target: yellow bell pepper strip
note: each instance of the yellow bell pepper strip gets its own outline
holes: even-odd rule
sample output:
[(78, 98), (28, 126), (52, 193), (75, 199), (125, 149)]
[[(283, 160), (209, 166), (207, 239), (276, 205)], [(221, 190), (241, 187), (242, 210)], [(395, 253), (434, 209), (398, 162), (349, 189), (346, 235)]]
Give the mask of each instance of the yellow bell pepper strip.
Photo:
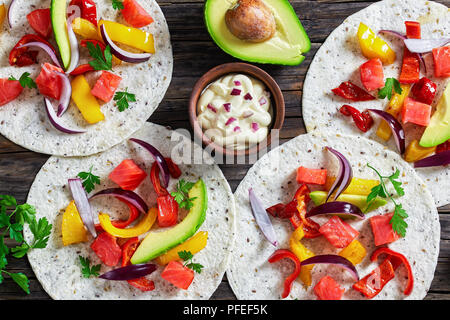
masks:
[[(345, 194), (364, 195), (366, 196), (370, 194), (372, 188), (380, 184), (379, 180), (362, 179), (358, 178), (352, 178), (351, 182), (347, 188), (342, 192)], [(334, 182), (336, 178), (331, 176), (328, 176), (325, 184), (325, 188), (327, 191), (330, 189)]]
[(0, 30), (1, 32), (1, 28), (4, 22), (6, 15), (6, 9), (4, 4), (1, 4), (0, 7)]
[(424, 158), (430, 155), (436, 151), (436, 146), (432, 147), (423, 147), (419, 145), (419, 141), (417, 140), (413, 140), (409, 145), (406, 150), (405, 155), (405, 161), (410, 162), (414, 162)]
[[(402, 94), (394, 93), (391, 99), (388, 106), (385, 111), (397, 118), (398, 114), (399, 115), (403, 107), (404, 101), (409, 95), (411, 89), (411, 85), (407, 84), (401, 84)], [(389, 140), (392, 134), (391, 130), (389, 126), (386, 121), (381, 121), (376, 133), (378, 137), (379, 137), (385, 141)]]
[(361, 50), (363, 55), (369, 59), (378, 58), (386, 65), (394, 63), (396, 56), (395, 51), (393, 51), (385, 41), (375, 35), (375, 34), (366, 24), (360, 23), (358, 30), (357, 35)]
[(72, 25), (73, 30), (75, 33), (83, 38), (88, 39), (103, 41), (100, 35), (96, 26), (88, 20), (78, 17), (73, 20)]
[(354, 265), (356, 265), (362, 262), (367, 253), (366, 249), (365, 248), (359, 241), (355, 239), (346, 247), (339, 252), (339, 255), (345, 258), (350, 261)]
[(158, 211), (156, 208), (151, 208), (145, 217), (141, 219), (138, 224), (133, 227), (129, 228), (122, 229), (114, 227), (111, 222), (109, 215), (101, 213), (99, 215), (99, 220), (100, 224), (105, 231), (111, 235), (121, 238), (130, 238), (137, 237), (149, 231), (153, 225), (156, 220)]
[(87, 81), (83, 75), (79, 75), (73, 79), (72, 84), (72, 98), (75, 103), (86, 121), (91, 124), (97, 123), (105, 119), (104, 115), (101, 111), (100, 106), (98, 102), (95, 97), (91, 93), (91, 89)]
[(63, 245), (66, 246), (77, 243), (84, 242), (88, 241), (87, 234), (86, 230), (77, 209), (74, 201), (71, 201), (67, 207), (63, 215), (62, 224), (62, 237)]
[(160, 265), (165, 265), (172, 261), (176, 261), (181, 260), (177, 252), (186, 251), (190, 252), (194, 255), (206, 247), (208, 236), (208, 232), (204, 231), (201, 231), (183, 243), (175, 247), (168, 251), (164, 254), (156, 258), (155, 261)]
[[(291, 251), (295, 254), (300, 261), (302, 261), (314, 256), (314, 253), (308, 249), (300, 242), (304, 238), (304, 233), (303, 226), (299, 226), (292, 234), (289, 242)], [(306, 265), (301, 268), (300, 272), (299, 277), (306, 287), (308, 287), (311, 285), (312, 281), (311, 271), (314, 265)]]
[(100, 30), (100, 26), (104, 24), (106, 28), (107, 32), (110, 37), (112, 41), (117, 42), (148, 53), (155, 53), (154, 40), (153, 35), (142, 30), (127, 26), (116, 22), (104, 20), (100, 20), (98, 24), (98, 30)]

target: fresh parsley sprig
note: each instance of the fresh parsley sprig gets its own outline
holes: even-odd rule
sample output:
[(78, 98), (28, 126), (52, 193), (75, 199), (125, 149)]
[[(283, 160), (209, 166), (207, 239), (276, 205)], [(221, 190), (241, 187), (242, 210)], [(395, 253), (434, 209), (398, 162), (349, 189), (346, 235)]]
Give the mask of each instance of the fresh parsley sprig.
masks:
[(82, 179), (82, 184), (86, 192), (89, 193), (95, 188), (95, 184), (101, 185), (100, 184), (100, 177), (93, 174), (92, 171), (93, 167), (92, 165), (89, 171), (90, 172), (81, 172), (76, 176)]
[(79, 256), (79, 260), (82, 267), (81, 271), (84, 278), (90, 278), (91, 276), (98, 277), (101, 266), (101, 264), (95, 265), (91, 267), (90, 266), (90, 262), (89, 258), (85, 258), (81, 256)]
[(117, 10), (121, 10), (124, 9), (124, 6), (122, 1), (118, 0), (112, 0), (112, 5), (113, 9)]
[(184, 250), (179, 252), (178, 253), (179, 257), (184, 261), (185, 261), (184, 266), (191, 269), (200, 274), (204, 266), (198, 263), (195, 263), (191, 260), (193, 260), (193, 254), (189, 251)]
[[(23, 88), (29, 87), (28, 88), (32, 89), (33, 88), (37, 88), (37, 85), (33, 79), (29, 77), (30, 75), (30, 73), (28, 72), (24, 72), (18, 80), (20, 84)], [(8, 79), (8, 80), (17, 81), (17, 79), (15, 77), (11, 76)]]
[(186, 182), (184, 179), (180, 179), (177, 185), (177, 189), (176, 191), (171, 193), (177, 203), (179, 204), (180, 208), (191, 209), (193, 206), (193, 202), (196, 198), (197, 197), (191, 198), (188, 197), (189, 192), (195, 184), (195, 183), (190, 182)]
[(136, 102), (136, 95), (128, 92), (128, 88), (126, 88), (124, 92), (116, 92), (115, 96), (114, 97), (114, 101), (116, 101), (116, 103), (120, 112), (122, 112), (129, 108), (129, 102)]
[[(28, 204), (17, 205), (17, 201), (14, 197), (7, 195), (0, 195), (0, 284), (4, 279), (3, 274), (7, 275), (27, 293), (30, 294), (28, 277), (22, 273), (12, 273), (4, 269), (8, 266), (7, 255), (11, 254), (16, 258), (21, 258), (27, 254), (30, 249), (40, 249), (46, 247), (51, 233), (52, 226), (46, 218), (36, 219), (36, 211), (34, 207)], [(28, 243), (24, 240), (22, 232), (25, 224), (28, 224), (31, 231), (34, 237), (33, 242)], [(16, 247), (10, 248), (6, 245), (4, 240), (7, 235), (12, 239), (18, 243)]]
[(112, 70), (112, 58), (111, 49), (109, 45), (108, 44), (103, 52), (101, 48), (98, 44), (94, 45), (91, 41), (86, 43), (89, 53), (94, 60), (90, 61), (89, 63), (94, 69), (98, 71), (101, 70)]
[(396, 93), (401, 94), (403, 90), (402, 89), (400, 83), (397, 79), (393, 78), (387, 78), (385, 82), (385, 86), (381, 89), (380, 89), (378, 93), (378, 97), (381, 99), (385, 99), (387, 96), (389, 100), (392, 98), (393, 88)]
[(368, 204), (369, 202), (368, 209), (377, 196), (384, 198), (389, 198), (393, 202), (395, 207), (393, 216), (390, 221), (393, 230), (403, 237), (406, 235), (406, 229), (408, 225), (405, 220), (409, 216), (406, 212), (402, 207), (402, 203), (397, 203), (393, 197), (388, 191), (385, 184), (384, 179), (388, 179), (390, 181), (399, 197), (403, 196), (405, 193), (401, 182), (397, 180), (400, 175), (400, 171), (397, 169), (392, 175), (388, 176), (383, 176), (373, 167), (369, 164), (366, 165), (374, 171), (378, 176), (380, 180), (380, 184), (372, 188), (371, 191), (366, 200)]

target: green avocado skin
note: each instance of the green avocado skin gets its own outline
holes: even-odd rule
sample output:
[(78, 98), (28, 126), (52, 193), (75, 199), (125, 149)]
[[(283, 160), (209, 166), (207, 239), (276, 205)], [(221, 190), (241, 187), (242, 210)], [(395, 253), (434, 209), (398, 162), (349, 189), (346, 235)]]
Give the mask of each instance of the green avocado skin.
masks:
[[(355, 205), (360, 208), (361, 212), (366, 212), (368, 204), (366, 200), (367, 200), (367, 196), (348, 194), (342, 194), (338, 197), (337, 201), (341, 201), (350, 203)], [(327, 194), (325, 191), (314, 191), (310, 193), (310, 197), (316, 206), (323, 204), (325, 202)], [(377, 197), (372, 203), (370, 207), (368, 212), (372, 211), (387, 204), (387, 200)]]
[(150, 232), (141, 243), (131, 258), (131, 264), (137, 264), (144, 263), (153, 259), (163, 254), (169, 250), (184, 242), (196, 233), (206, 219), (206, 214), (208, 203), (206, 184), (200, 178), (189, 192), (189, 198), (198, 198), (193, 201), (194, 205), (190, 210), (184, 220), (175, 226), (170, 228), (166, 231), (158, 232)]
[[(206, 27), (212, 39), (223, 51), (232, 56), (241, 60), (255, 63), (284, 65), (293, 66), (301, 64), (304, 60), (306, 56), (300, 55), (295, 59), (285, 59), (281, 56), (268, 56), (263, 59), (246, 55), (245, 52), (237, 52), (226, 46), (226, 40), (221, 38), (220, 35), (216, 35), (212, 29), (210, 21), (215, 18), (212, 12), (214, 12), (214, 3), (218, 1), (226, 1), (224, 0), (206, 0), (204, 8), (204, 18)], [(284, 4), (282, 12), (276, 12), (284, 19), (294, 19), (297, 21), (298, 31), (298, 37), (304, 41), (305, 45), (302, 49), (302, 53), (306, 53), (310, 51), (311, 47), (311, 42), (298, 17), (295, 11), (288, 0), (276, 0)]]
[(69, 40), (66, 28), (66, 11), (67, 7), (66, 0), (52, 0), (50, 9), (51, 13), (51, 20), (56, 42), (58, 46), (60, 54), (64, 67), (67, 69), (70, 63), (71, 57), (71, 53)]

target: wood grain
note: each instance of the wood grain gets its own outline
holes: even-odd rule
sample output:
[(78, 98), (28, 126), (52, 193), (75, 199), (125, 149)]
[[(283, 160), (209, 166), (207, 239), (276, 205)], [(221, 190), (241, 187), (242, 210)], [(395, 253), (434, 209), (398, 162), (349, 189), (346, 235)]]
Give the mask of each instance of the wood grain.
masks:
[[(174, 70), (172, 82), (162, 103), (149, 120), (156, 123), (174, 128), (184, 128), (192, 131), (188, 119), (187, 107), (191, 90), (198, 78), (211, 68), (220, 64), (237, 60), (221, 51), (211, 40), (204, 26), (203, 19), (203, 8), (204, 0), (158, 0), (166, 17), (171, 33), (174, 56)], [(329, 34), (335, 28), (349, 15), (373, 3), (373, 1), (349, 0), (317, 0), (290, 0), (297, 14), (300, 18), (312, 42), (312, 48), (300, 66), (288, 67), (265, 65), (257, 65), (274, 77), (282, 89), (286, 103), (286, 117), (281, 136), (281, 144), (300, 134), (305, 133), (301, 112), (301, 101), (303, 82), (309, 65), (317, 50)], [(26, 201), (27, 194), (35, 176), (49, 156), (28, 151), (0, 136), (0, 194), (12, 194), (21, 203)], [(448, 275), (450, 268), (450, 213), (440, 213), (441, 233), (440, 253), (434, 279), (429, 293), (425, 299), (444, 300), (450, 299), (450, 279)], [(27, 260), (10, 258), (8, 269), (12, 272), (24, 272), (30, 279), (31, 295), (24, 294), (11, 279), (6, 278), (0, 286), (0, 299), (50, 299), (35, 277)], [(250, 165), (222, 165), (221, 167), (234, 191), (249, 169)], [(235, 299), (225, 276), (224, 280), (211, 299)], [(450, 0), (437, 1), (449, 6)], [(7, 245), (14, 245), (11, 240), (7, 238)]]

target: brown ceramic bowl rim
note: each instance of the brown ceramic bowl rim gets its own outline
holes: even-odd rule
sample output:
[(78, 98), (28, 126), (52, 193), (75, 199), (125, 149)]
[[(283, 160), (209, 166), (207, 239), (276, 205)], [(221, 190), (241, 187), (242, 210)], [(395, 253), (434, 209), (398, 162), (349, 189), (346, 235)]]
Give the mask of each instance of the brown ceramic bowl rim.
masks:
[[(227, 63), (216, 66), (204, 74), (196, 83), (192, 91), (189, 104), (189, 110), (190, 122), (196, 136), (201, 139), (205, 146), (213, 149), (221, 154), (238, 156), (255, 154), (259, 151), (261, 146), (270, 147), (272, 137), (271, 130), (276, 129), (281, 130), (284, 121), (285, 113), (285, 107), (284, 98), (281, 90), (276, 82), (269, 74), (258, 67), (246, 63), (237, 62), (233, 63)], [(252, 147), (244, 150), (240, 150), (228, 149), (211, 141), (204, 133), (198, 122), (197, 113), (197, 104), (200, 97), (206, 87), (213, 82), (227, 74), (233, 73), (239, 73), (249, 75), (263, 82), (267, 88), (271, 93), (271, 99), (273, 103), (272, 110), (275, 119), (272, 120), (272, 124), (267, 137), (263, 141)]]

